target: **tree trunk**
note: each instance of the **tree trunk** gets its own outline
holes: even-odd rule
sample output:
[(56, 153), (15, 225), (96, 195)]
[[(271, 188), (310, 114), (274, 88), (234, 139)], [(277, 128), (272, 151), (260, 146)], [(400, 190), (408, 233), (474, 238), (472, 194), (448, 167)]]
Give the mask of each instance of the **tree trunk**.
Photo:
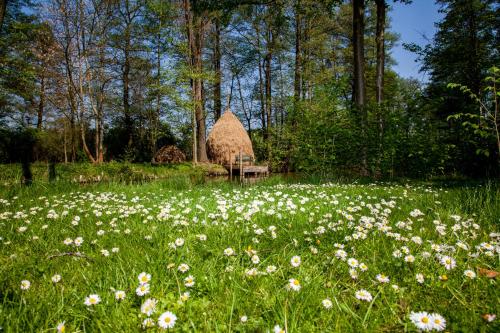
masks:
[(97, 158), (99, 163), (103, 163), (104, 161), (104, 143), (103, 145), (104, 137), (104, 128), (103, 115), (102, 110), (99, 116), (99, 140), (99, 154)]
[(265, 107), (264, 90), (263, 77), (262, 73), (263, 69), (263, 62), (261, 62), (261, 56), (260, 51), (261, 47), (260, 30), (258, 24), (254, 24), (255, 33), (256, 37), (256, 47), (259, 51), (258, 56), (258, 66), (259, 86), (259, 90), (260, 112), (260, 118), (262, 127), (263, 136), (266, 140), (266, 128)]
[(251, 110), (247, 110), (244, 100), (240, 81), (239, 75), (236, 75), (237, 85), (238, 85), (238, 89), (240, 100), (241, 107), (245, 117), (245, 119), (247, 123), (247, 128), (250, 140), (252, 140), (251, 118)]
[(385, 61), (385, 35), (386, 13), (386, 5), (385, 0), (376, 0), (376, 10), (377, 14), (376, 35), (377, 56), (376, 71), (376, 100), (377, 104), (381, 105), (383, 98), (384, 79)]
[(131, 149), (133, 142), (133, 137), (132, 133), (133, 131), (133, 127), (131, 115), (130, 110), (130, 99), (129, 88), (130, 80), (129, 76), (130, 72), (130, 53), (129, 55), (130, 47), (130, 31), (127, 29), (125, 33), (125, 37), (124, 60), (122, 76), (123, 91), (122, 92), (123, 107), (124, 113), (124, 121), (125, 129), (127, 137), (127, 147)]
[[(295, 133), (297, 129), (297, 121), (299, 110), (299, 104), (302, 93), (302, 49), (301, 45), (302, 35), (302, 17), (300, 12), (301, 8), (301, 1), (297, 0), (295, 6), (295, 57), (294, 80), (294, 105), (290, 116), (291, 120), (291, 129), (292, 133)], [(293, 167), (291, 164), (292, 156), (294, 149), (293, 135), (290, 135), (290, 139), (288, 141), (288, 146), (286, 158), (284, 165), (285, 172), (289, 172)], [(284, 118), (282, 114), (282, 123)]]
[(271, 85), (271, 67), (272, 53), (269, 51), (264, 60), (265, 64), (265, 101), (266, 123), (266, 131), (268, 136), (269, 134), (270, 128), (272, 120), (272, 109), (271, 102), (272, 104)]
[(8, 0), (0, 0), (0, 31), (1, 31), (4, 18), (5, 17), (6, 9), (7, 4)]
[(208, 162), (208, 159), (206, 151), (206, 130), (205, 115), (203, 105), (203, 82), (201, 75), (203, 70), (202, 65), (203, 65), (202, 60), (203, 34), (204, 32), (202, 18), (197, 15), (195, 18), (194, 45), (193, 53), (194, 57), (193, 62), (196, 75), (193, 86), (193, 93), (194, 97), (196, 121), (197, 135), (197, 158), (199, 162)]
[(383, 110), (382, 105), (383, 99), (384, 81), (385, 59), (385, 36), (386, 14), (386, 5), (385, 0), (376, 0), (376, 11), (377, 15), (376, 34), (377, 59), (376, 68), (376, 100), (378, 108), (377, 116), (378, 118), (378, 153), (376, 171), (377, 175), (381, 175), (381, 163), (383, 152), (384, 119), (382, 114)]
[(265, 108), (264, 87), (262, 71), (263, 71), (263, 64), (264, 60), (261, 62), (260, 58), (258, 63), (259, 81), (259, 95), (260, 99), (261, 119), (263, 134), (265, 140), (267, 138), (267, 134), (266, 130), (267, 126), (266, 119), (265, 114), (266, 116)]
[(221, 100), (221, 81), (222, 77), (221, 70), (221, 62), (220, 39), (220, 22), (219, 18), (215, 18), (214, 44), (213, 64), (215, 75), (214, 88), (213, 86), (214, 92), (213, 100), (214, 106), (214, 116), (216, 122), (220, 118), (221, 114), (222, 107)]
[(77, 148), (76, 149), (77, 144), (76, 131), (76, 126), (75, 119), (76, 111), (75, 109), (71, 109), (70, 122), (70, 134), (71, 154), (71, 162), (75, 162), (76, 160)]
[(353, 12), (353, 52), (354, 80), (353, 93), (356, 110), (359, 114), (361, 134), (361, 172), (363, 176), (368, 176), (367, 150), (367, 128), (367, 112), (365, 106), (366, 102), (365, 79), (365, 71), (364, 67), (365, 63), (364, 54), (364, 15), (365, 5), (364, 0), (352, 0)]
[(160, 86), (161, 86), (161, 18), (159, 21), (159, 27), (157, 37), (157, 57), (156, 61), (157, 71), (157, 80), (156, 103), (156, 111), (153, 117), (152, 131), (151, 136), (151, 151), (153, 158), (156, 151), (156, 146), (158, 138), (159, 122), (161, 115), (161, 102), (162, 98)]
[(45, 79), (44, 74), (42, 69), (42, 71), (40, 81), (40, 92), (38, 109), (37, 114), (37, 129), (42, 129), (43, 119), (44, 110), (45, 104)]
[(65, 62), (67, 83), (68, 101), (69, 106), (70, 110), (70, 133), (71, 155), (71, 162), (76, 162), (76, 144), (77, 146), (76, 137), (77, 132), (75, 118), (77, 114), (76, 98), (75, 93), (75, 88), (73, 79), (72, 68), (71, 62), (68, 50), (65, 50)]
[(66, 136), (67, 131), (66, 126), (66, 122), (64, 122), (63, 126), (63, 141), (64, 159), (64, 163), (67, 164), (68, 162), (67, 145), (67, 134)]
[(73, 35), (70, 31), (70, 17), (64, 3), (61, 3), (59, 10), (62, 14), (62, 20), (64, 31), (64, 64), (66, 72), (67, 93), (68, 103), (70, 111), (69, 124), (70, 128), (69, 128), (71, 151), (71, 162), (76, 162), (77, 147), (77, 131), (75, 117), (77, 117), (76, 94), (76, 88), (73, 76), (73, 66), (70, 51)]
[(187, 34), (189, 47), (188, 61), (193, 77), (191, 80), (193, 109), (194, 107), (193, 124), (193, 162), (208, 162), (206, 150), (206, 131), (205, 116), (203, 108), (203, 82), (201, 76), (203, 68), (202, 55), (204, 28), (203, 16), (192, 8), (190, 0), (184, 0), (183, 3), (185, 15), (186, 30)]
[(267, 53), (264, 59), (265, 93), (265, 102), (266, 124), (266, 137), (270, 136), (269, 135), (270, 129), (272, 122), (272, 86), (271, 88), (272, 81), (271, 77), (272, 73), (271, 65), (272, 59), (273, 54), (272, 53), (271, 38), (272, 40), (272, 33), (270, 30), (267, 32), (268, 36), (266, 45), (267, 49)]
[[(302, 72), (302, 59), (301, 40), (302, 34), (301, 29), (302, 21), (300, 13), (301, 0), (297, 0), (295, 11), (295, 60), (294, 83), (294, 99), (295, 105), (300, 100), (301, 94)], [(295, 122), (295, 117), (293, 117), (292, 122)], [(297, 106), (294, 107), (297, 109)]]
[(93, 156), (90, 150), (87, 145), (86, 141), (85, 132), (84, 110), (83, 109), (79, 112), (81, 112), (80, 121), (80, 132), (82, 143), (82, 145), (84, 152), (91, 162), (92, 163), (96, 163), (96, 159)]
[(365, 79), (364, 39), (364, 11), (365, 7), (364, 0), (353, 0), (353, 49), (354, 81), (354, 99), (355, 105), (359, 108), (363, 108), (366, 102)]

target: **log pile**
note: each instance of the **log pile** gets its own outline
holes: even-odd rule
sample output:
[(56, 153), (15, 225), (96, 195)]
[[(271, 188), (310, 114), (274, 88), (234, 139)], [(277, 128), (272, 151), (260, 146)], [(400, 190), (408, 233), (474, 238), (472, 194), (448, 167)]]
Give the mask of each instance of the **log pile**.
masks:
[(153, 163), (163, 164), (168, 163), (179, 163), (184, 162), (186, 161), (186, 157), (184, 153), (178, 148), (176, 146), (170, 145), (169, 146), (165, 146), (160, 149), (155, 155), (153, 159)]

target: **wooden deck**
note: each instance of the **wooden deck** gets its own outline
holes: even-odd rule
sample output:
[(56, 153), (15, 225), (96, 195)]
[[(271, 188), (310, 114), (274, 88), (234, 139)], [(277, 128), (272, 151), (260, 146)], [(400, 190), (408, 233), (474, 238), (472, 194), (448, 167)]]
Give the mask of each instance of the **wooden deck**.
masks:
[(229, 163), (223, 166), (229, 171), (229, 178), (232, 179), (234, 173), (239, 175), (240, 181), (243, 181), (247, 175), (252, 175), (257, 177), (261, 176), (265, 177), (269, 175), (269, 168), (267, 165), (263, 166), (254, 165), (254, 160), (252, 156), (244, 156), (241, 150), (238, 155), (234, 156), (230, 155), (228, 159)]
[[(232, 165), (228, 164), (223, 166), (228, 170), (229, 170), (230, 176), (231, 178), (233, 174), (236, 174), (240, 176), (240, 179), (243, 179), (247, 177), (247, 176), (266, 177), (269, 175), (269, 167), (267, 166), (251, 165), (246, 165), (232, 164), (234, 165)], [(241, 167), (241, 171), (240, 173), (240, 169)]]
[(263, 175), (267, 176), (269, 174), (269, 170), (268, 166), (260, 166), (255, 165), (251, 166), (243, 166), (243, 176), (245, 176), (247, 174), (259, 175)]

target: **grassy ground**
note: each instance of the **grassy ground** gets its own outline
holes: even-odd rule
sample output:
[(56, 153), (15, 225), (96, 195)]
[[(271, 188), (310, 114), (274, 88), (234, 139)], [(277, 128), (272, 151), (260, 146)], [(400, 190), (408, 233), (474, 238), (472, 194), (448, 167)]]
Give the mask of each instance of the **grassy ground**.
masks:
[[(149, 317), (158, 331), (160, 314), (170, 311), (178, 317), (172, 332), (272, 332), (277, 324), (288, 332), (416, 332), (417, 328), (409, 317), (412, 312), (426, 311), (443, 315), (448, 332), (500, 332), (498, 320), (488, 322), (481, 317), (486, 314), (500, 314), (498, 280), (481, 275), (478, 268), (499, 271), (500, 192), (498, 187), (490, 184), (470, 186), (438, 187), (428, 185), (354, 184), (281, 184), (281, 180), (271, 179), (248, 188), (226, 183), (192, 187), (189, 183), (153, 182), (141, 185), (102, 184), (89, 186), (77, 186), (63, 183), (49, 187), (37, 185), (27, 189), (13, 188), (0, 194), (0, 324), (5, 332), (56, 332), (57, 325), (64, 322), (67, 332), (139, 332), (148, 315), (140, 311), (147, 299), (156, 299), (156, 307)], [(150, 292), (142, 297), (136, 294), (141, 272), (150, 274)], [(90, 294), (100, 295), (100, 304), (88, 306), (83, 303)], [(358, 299), (355, 293), (363, 289), (371, 293), (368, 301)], [(117, 289), (126, 292), (125, 300), (114, 299)], [(290, 290), (290, 279), (298, 280), (299, 291)], [(455, 267), (445, 267), (446, 255), (453, 259)], [(31, 281), (28, 290), (21, 289), (21, 280)], [(300, 265), (295, 268), (290, 259), (300, 256)], [(385, 284), (376, 278), (381, 273), (390, 280)], [(470, 278), (463, 274), (470, 269), (478, 276)], [(62, 278), (57, 284), (51, 280), (56, 273)], [(79, 236), (84, 240), (79, 247), (73, 243)], [(181, 264), (189, 265), (189, 271), (180, 272)], [(417, 274), (423, 274), (423, 283), (417, 282)], [(188, 275), (193, 277), (194, 285), (190, 286)], [(66, 239), (73, 240), (72, 244), (64, 245)]]

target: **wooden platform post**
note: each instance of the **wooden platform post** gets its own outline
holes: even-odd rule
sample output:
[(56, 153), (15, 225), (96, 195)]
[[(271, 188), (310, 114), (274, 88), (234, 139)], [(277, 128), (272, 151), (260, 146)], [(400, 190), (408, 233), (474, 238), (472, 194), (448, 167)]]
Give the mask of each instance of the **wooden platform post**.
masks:
[(231, 152), (229, 152), (229, 162), (230, 168), (229, 166), (230, 170), (229, 175), (230, 175), (230, 179), (232, 182), (232, 165)]
[(240, 149), (239, 156), (239, 166), (240, 178), (240, 182), (242, 182), (244, 177), (243, 170), (242, 156), (242, 152)]

